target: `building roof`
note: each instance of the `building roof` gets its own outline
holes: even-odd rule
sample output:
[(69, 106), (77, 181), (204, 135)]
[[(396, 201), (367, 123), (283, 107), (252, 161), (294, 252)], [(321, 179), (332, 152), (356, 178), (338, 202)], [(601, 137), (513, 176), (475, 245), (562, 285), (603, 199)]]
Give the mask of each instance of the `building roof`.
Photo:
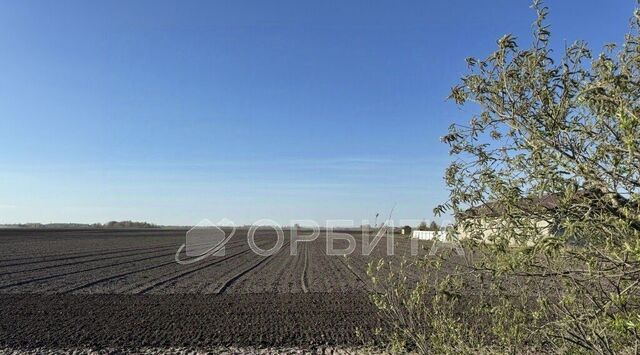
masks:
[[(587, 202), (589, 209), (601, 210), (613, 213), (618, 209), (624, 206), (635, 210), (640, 209), (638, 203), (627, 198), (616, 192), (603, 192), (597, 189), (584, 189), (575, 193), (574, 198), (575, 205)], [(540, 207), (550, 211), (554, 210), (561, 206), (561, 197), (557, 194), (550, 193), (539, 197), (531, 197), (523, 198), (514, 205), (522, 211), (529, 211), (540, 210)], [(497, 217), (503, 214), (506, 210), (506, 206), (497, 201), (482, 204), (479, 206), (469, 208), (460, 215), (464, 217)]]
[[(478, 206), (470, 208), (463, 212), (463, 217), (497, 217), (504, 213), (506, 208), (502, 203), (495, 201), (493, 202), (488, 202)], [(551, 210), (557, 208), (559, 205), (559, 197), (555, 194), (548, 194), (541, 197), (537, 197), (533, 198), (529, 197), (521, 199), (516, 205), (523, 210), (531, 209), (533, 206), (542, 207)]]

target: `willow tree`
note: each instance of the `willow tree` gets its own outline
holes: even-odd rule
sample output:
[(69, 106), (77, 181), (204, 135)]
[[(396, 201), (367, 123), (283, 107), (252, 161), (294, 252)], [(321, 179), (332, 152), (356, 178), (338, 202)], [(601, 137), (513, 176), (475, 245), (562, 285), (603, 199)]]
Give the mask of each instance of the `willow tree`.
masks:
[[(449, 210), (457, 216), (458, 230), (463, 230), (483, 248), (482, 256), (473, 261), (473, 266), (496, 275), (528, 280), (539, 286), (535, 296), (543, 316), (538, 330), (546, 337), (549, 345), (561, 349), (584, 350), (606, 353), (622, 351), (639, 352), (640, 342), (640, 11), (635, 11), (629, 31), (621, 45), (609, 44), (595, 56), (583, 41), (569, 46), (557, 57), (550, 48), (550, 29), (546, 22), (547, 8), (536, 2), (537, 20), (534, 26), (534, 42), (529, 48), (521, 48), (513, 36), (507, 35), (498, 40), (498, 49), (486, 59), (468, 58), (469, 72), (453, 90), (450, 97), (460, 106), (469, 106), (476, 113), (467, 125), (452, 125), (443, 140), (450, 146), (450, 153), (457, 158), (446, 171), (446, 182), (450, 189), (450, 201), (435, 209), (438, 214)], [(481, 206), (492, 213), (469, 213), (470, 206)]]
[[(454, 124), (443, 139), (455, 160), (447, 169), (445, 179), (450, 191), (450, 200), (435, 209), (436, 214), (451, 213), (456, 216), (456, 234), (465, 236), (473, 251), (465, 266), (480, 282), (471, 282), (469, 277), (461, 278), (454, 284), (448, 279), (434, 287), (422, 282), (412, 288), (385, 280), (396, 288), (373, 298), (385, 315), (401, 315), (391, 320), (401, 345), (411, 343), (422, 352), (491, 349), (551, 351), (613, 353), (624, 352), (639, 353), (640, 346), (640, 10), (634, 13), (629, 31), (621, 45), (608, 45), (596, 56), (583, 41), (566, 47), (562, 53), (553, 53), (550, 46), (550, 28), (545, 21), (549, 10), (538, 1), (533, 6), (537, 14), (532, 45), (522, 48), (515, 37), (507, 35), (498, 40), (496, 51), (484, 59), (467, 58), (469, 71), (453, 89), (450, 98), (469, 112), (476, 112), (466, 125)], [(427, 322), (432, 324), (422, 333), (405, 329)], [(437, 309), (449, 309), (458, 315), (446, 315)], [(474, 307), (461, 307), (460, 298)]]

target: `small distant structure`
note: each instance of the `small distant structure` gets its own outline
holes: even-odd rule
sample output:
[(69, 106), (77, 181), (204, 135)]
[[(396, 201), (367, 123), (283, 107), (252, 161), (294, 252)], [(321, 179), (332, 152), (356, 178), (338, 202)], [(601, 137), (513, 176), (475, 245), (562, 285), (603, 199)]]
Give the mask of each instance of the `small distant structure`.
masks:
[(425, 240), (432, 240), (445, 241), (446, 239), (446, 232), (444, 231), (424, 231), (416, 230), (412, 232), (411, 237), (416, 239)]

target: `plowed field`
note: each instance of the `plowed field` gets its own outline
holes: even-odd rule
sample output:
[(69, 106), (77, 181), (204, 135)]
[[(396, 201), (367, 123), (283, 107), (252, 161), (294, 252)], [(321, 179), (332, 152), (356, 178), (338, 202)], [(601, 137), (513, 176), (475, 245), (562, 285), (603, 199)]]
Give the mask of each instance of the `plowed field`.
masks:
[[(398, 236), (393, 240), (394, 255), (387, 256), (387, 241), (384, 237), (369, 255), (363, 255), (362, 248), (367, 242), (360, 233), (350, 231), (356, 242), (355, 251), (347, 256), (327, 256), (327, 234), (323, 231), (316, 240), (296, 243), (297, 252), (293, 253), (289, 232), (285, 231), (282, 247), (271, 255), (257, 255), (247, 241), (247, 231), (239, 231), (226, 243), (224, 255), (208, 257), (194, 264), (182, 265), (175, 262), (176, 251), (185, 241), (185, 230), (153, 229), (125, 230), (0, 230), (0, 348), (94, 348), (185, 347), (204, 348), (225, 345), (245, 346), (340, 345), (354, 346), (362, 343), (378, 324), (373, 306), (369, 302), (367, 293), (375, 291), (366, 274), (367, 263), (381, 257), (398, 258), (410, 256), (411, 246), (409, 239)], [(255, 244), (265, 251), (276, 245), (277, 237), (273, 230), (261, 227), (255, 235)], [(347, 241), (339, 239), (334, 241), (336, 249), (347, 248)]]

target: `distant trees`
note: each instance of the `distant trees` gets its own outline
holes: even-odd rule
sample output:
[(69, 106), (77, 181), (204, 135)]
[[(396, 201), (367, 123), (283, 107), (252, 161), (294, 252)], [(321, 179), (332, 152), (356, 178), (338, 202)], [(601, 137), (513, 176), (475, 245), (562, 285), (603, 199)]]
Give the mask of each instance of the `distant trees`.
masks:
[(428, 225), (426, 221), (422, 221), (417, 228), (420, 231), (438, 231), (442, 228), (434, 221), (431, 221)]
[(87, 224), (81, 223), (50, 223), (46, 224), (38, 223), (10, 224), (4, 225), (0, 224), (1, 227), (24, 228), (63, 228), (158, 228), (158, 225), (146, 222), (139, 222), (127, 220), (125, 221), (111, 221), (104, 224), (100, 223)]
[(105, 223), (107, 224), (102, 225), (103, 228), (156, 228), (159, 226), (158, 225), (146, 222), (139, 222), (127, 220), (125, 221), (112, 221)]

